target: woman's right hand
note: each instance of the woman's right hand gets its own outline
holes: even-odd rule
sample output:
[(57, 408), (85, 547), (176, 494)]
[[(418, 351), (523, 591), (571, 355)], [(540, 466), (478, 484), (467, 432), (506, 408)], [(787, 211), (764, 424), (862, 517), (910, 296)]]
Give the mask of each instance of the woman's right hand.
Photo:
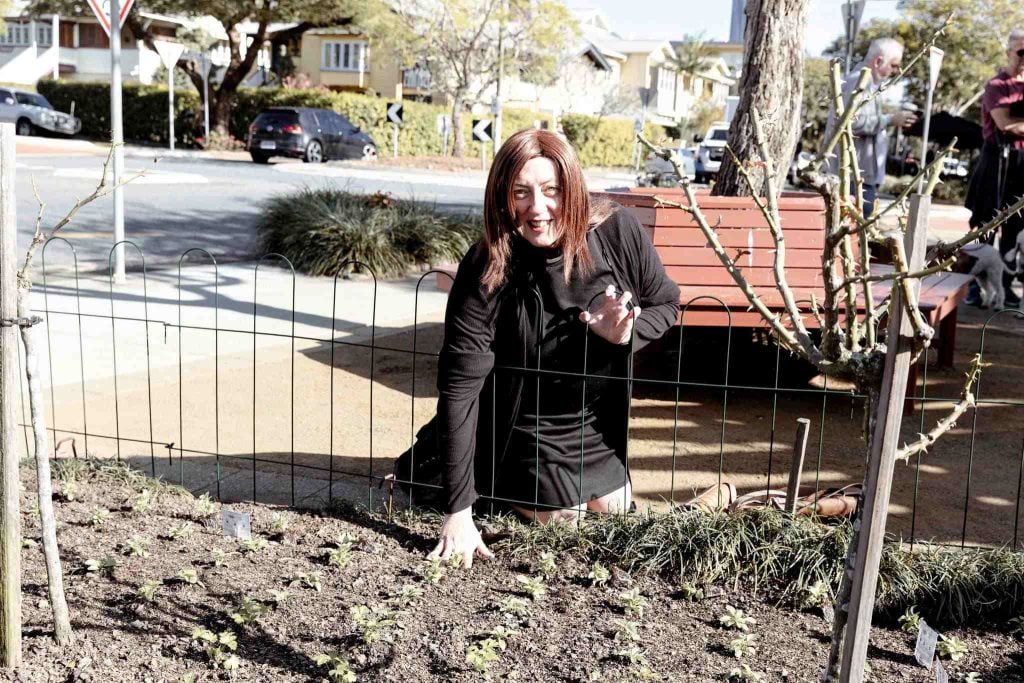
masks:
[(435, 559), (446, 560), (454, 554), (462, 557), (462, 565), (467, 568), (471, 567), (475, 556), (490, 559), (495, 556), (484, 543), (472, 517), (472, 508), (468, 507), (463, 510), (445, 515), (441, 530), (439, 542), (429, 555), (428, 559)]

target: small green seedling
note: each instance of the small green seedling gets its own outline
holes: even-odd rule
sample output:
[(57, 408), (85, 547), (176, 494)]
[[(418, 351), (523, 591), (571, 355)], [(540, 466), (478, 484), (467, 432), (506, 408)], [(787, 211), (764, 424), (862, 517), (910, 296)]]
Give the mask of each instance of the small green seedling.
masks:
[(508, 596), (497, 605), (498, 611), (506, 615), (510, 615), (521, 618), (529, 617), (532, 612), (532, 607), (528, 601), (515, 596)]
[(254, 554), (268, 547), (268, 540), (261, 538), (253, 538), (239, 541), (239, 549), (244, 554)]
[(137, 595), (147, 602), (155, 602), (156, 595), (163, 583), (159, 581), (150, 579), (144, 582), (137, 590)]
[(940, 656), (944, 656), (955, 662), (958, 661), (968, 654), (969, 650), (963, 641), (953, 636), (940, 635), (940, 639), (937, 645), (937, 650)]
[(411, 584), (405, 584), (395, 593), (391, 595), (391, 600), (401, 607), (407, 607), (413, 604), (423, 596), (423, 590), (418, 586)]
[(220, 668), (229, 672), (237, 671), (241, 663), (236, 654), (228, 654), (228, 650), (232, 653), (237, 650), (237, 639), (233, 632), (227, 630), (217, 633), (201, 628), (195, 628), (192, 633), (192, 640), (201, 645), (205, 645), (205, 652), (213, 668)]
[(763, 674), (754, 671), (746, 664), (742, 664), (741, 666), (734, 669), (729, 673), (729, 681), (739, 681), (747, 683), (758, 683), (763, 680)]
[(551, 552), (545, 552), (540, 555), (539, 562), (539, 570), (546, 580), (550, 578), (557, 572), (557, 564), (555, 554)]
[(86, 573), (93, 573), (97, 574), (102, 573), (112, 574), (118, 563), (113, 557), (107, 556), (101, 559), (88, 559), (84, 562)]
[(704, 589), (691, 582), (683, 582), (680, 586), (680, 594), (685, 599), (691, 601), (704, 599), (705, 595)]
[(498, 643), (494, 639), (488, 638), (468, 647), (465, 661), (479, 673), (486, 675), (491, 665), (499, 659), (499, 650), (504, 649), (499, 647)]
[(149, 556), (148, 547), (150, 542), (148, 539), (140, 537), (132, 537), (122, 546), (122, 552), (129, 556), (134, 556), (145, 557)]
[(613, 639), (617, 642), (639, 642), (641, 639), (639, 631), (639, 624), (635, 622), (623, 619), (617, 619), (613, 621), (615, 627)]
[(631, 672), (634, 678), (639, 681), (661, 681), (663, 678), (646, 664), (641, 666), (632, 668)]
[(327, 563), (340, 569), (344, 568), (350, 564), (352, 560), (352, 551), (348, 545), (326, 550), (325, 555), (327, 559)]
[(287, 531), (289, 527), (289, 522), (286, 516), (280, 512), (273, 512), (271, 519), (271, 533), (274, 535), (283, 536)]
[(396, 613), (382, 607), (371, 608), (366, 605), (355, 605), (350, 610), (355, 629), (365, 643), (371, 645), (382, 640), (390, 640), (389, 629), (397, 625)]
[(440, 560), (435, 558), (427, 561), (419, 568), (419, 574), (425, 583), (436, 585), (444, 578), (445, 570)]
[(459, 569), (463, 567), (464, 562), (462, 554), (452, 553), (445, 562), (446, 566), (451, 569)]
[(243, 626), (256, 621), (265, 614), (269, 612), (270, 608), (256, 600), (245, 596), (236, 611), (229, 613), (229, 617), (237, 624)]
[(279, 590), (270, 590), (271, 596), (271, 600), (275, 605), (277, 607), (284, 603), (291, 597), (292, 593), (288, 589), (277, 591)]
[(518, 635), (518, 631), (499, 624), (488, 635), (488, 637), (497, 641), (503, 651), (507, 646), (507, 641), (514, 636)]
[(145, 513), (151, 510), (155, 501), (152, 489), (144, 488), (133, 498), (130, 504), (131, 509), (137, 513)]
[(603, 586), (610, 580), (611, 576), (610, 571), (598, 562), (594, 562), (587, 577), (591, 582), (591, 586)]
[(38, 542), (31, 538), (23, 537), (21, 540), (21, 548), (33, 548), (38, 546)]
[(72, 479), (68, 479), (61, 482), (61, 496), (68, 502), (74, 502), (78, 497), (78, 484), (76, 480)]
[(206, 492), (196, 499), (193, 508), (194, 513), (201, 518), (207, 518), (215, 514), (217, 510), (217, 504), (211, 499), (210, 494)]
[(178, 571), (175, 578), (182, 583), (189, 585), (203, 585), (199, 578), (197, 570), (190, 568), (186, 568)]
[(358, 542), (358, 537), (352, 533), (347, 531), (343, 531), (338, 534), (335, 543), (338, 547), (347, 546), (355, 546)]
[(757, 635), (746, 633), (737, 636), (729, 641), (728, 648), (735, 658), (741, 658), (756, 653), (756, 647)]
[(314, 589), (317, 593), (322, 590), (322, 580), (320, 572), (313, 572), (309, 574), (301, 573), (294, 575), (289, 582), (288, 587), (291, 588), (298, 586)]
[(735, 608), (727, 604), (725, 613), (719, 617), (719, 623), (726, 628), (736, 629), (744, 632), (748, 631), (750, 625), (756, 623), (755, 619), (745, 615), (743, 611)]
[(810, 609), (823, 605), (828, 596), (828, 585), (820, 579), (812, 585), (804, 588), (801, 592), (799, 601), (801, 609)]
[(233, 553), (230, 553), (218, 548), (211, 549), (211, 559), (214, 567), (223, 567), (227, 566), (228, 558)]
[(352, 670), (348, 662), (337, 652), (316, 654), (313, 661), (319, 666), (326, 666), (330, 667), (327, 673), (328, 677), (332, 683), (354, 683), (357, 679), (355, 672)]
[(621, 606), (627, 616), (636, 616), (642, 619), (644, 610), (649, 601), (643, 596), (638, 587), (622, 593), (619, 596)]
[(184, 522), (183, 524), (171, 528), (168, 533), (168, 537), (173, 540), (178, 541), (184, 540), (192, 536), (194, 532), (194, 528), (191, 522)]
[(88, 518), (88, 522), (91, 526), (98, 527), (102, 526), (110, 518), (110, 511), (103, 507), (96, 507), (90, 514)]
[(542, 576), (526, 577), (528, 576), (518, 575), (517, 580), (521, 585), (524, 592), (535, 602), (544, 598), (547, 592)]
[(898, 622), (900, 629), (908, 633), (915, 634), (920, 630), (921, 617), (914, 605), (907, 609), (903, 615), (899, 617)]
[(632, 648), (615, 651), (613, 653), (614, 656), (629, 662), (633, 666), (647, 666), (648, 662), (646, 654), (638, 647), (632, 647)]

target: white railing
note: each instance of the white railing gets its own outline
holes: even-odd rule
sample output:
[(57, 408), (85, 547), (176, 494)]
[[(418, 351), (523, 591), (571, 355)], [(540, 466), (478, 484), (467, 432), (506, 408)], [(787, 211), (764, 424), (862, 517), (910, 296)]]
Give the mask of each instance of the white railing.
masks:
[(419, 67), (403, 70), (403, 87), (411, 89), (430, 89), (432, 86), (432, 78), (429, 70)]

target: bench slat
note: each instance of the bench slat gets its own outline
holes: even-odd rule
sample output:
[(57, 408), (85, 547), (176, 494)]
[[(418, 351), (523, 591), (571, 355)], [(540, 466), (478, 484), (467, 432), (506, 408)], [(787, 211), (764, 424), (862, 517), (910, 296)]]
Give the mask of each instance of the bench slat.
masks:
[[(655, 227), (645, 226), (655, 246), (705, 246), (708, 242), (699, 227)], [(719, 241), (726, 247), (747, 247), (752, 239), (754, 248), (774, 248), (774, 242), (768, 229), (730, 228), (718, 230)], [(824, 245), (824, 234), (820, 231), (815, 232), (802, 230), (785, 233), (785, 243), (788, 248), (804, 248), (821, 250)]]
[[(722, 268), (720, 259), (710, 247), (655, 247), (664, 266), (715, 266)], [(775, 256), (774, 250), (756, 248), (749, 250), (744, 247), (727, 247), (726, 251), (743, 270), (754, 268), (773, 268)], [(821, 249), (786, 249), (785, 262), (787, 274), (791, 268), (816, 268), (820, 270), (821, 264)]]

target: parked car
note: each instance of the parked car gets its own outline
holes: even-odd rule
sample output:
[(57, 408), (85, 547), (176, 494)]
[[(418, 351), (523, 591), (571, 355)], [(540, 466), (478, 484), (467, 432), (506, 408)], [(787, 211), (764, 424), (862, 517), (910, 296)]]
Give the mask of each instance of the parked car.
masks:
[(0, 121), (15, 123), (17, 135), (31, 135), (38, 132), (46, 132), (67, 135), (73, 135), (79, 132), (82, 124), (78, 118), (65, 113), (56, 111), (46, 98), (40, 94), (0, 87)]
[(799, 188), (803, 186), (803, 182), (799, 175), (802, 170), (809, 166), (814, 157), (811, 152), (800, 151), (794, 158), (789, 169), (788, 180), (793, 186)]
[(266, 164), (271, 156), (282, 156), (300, 158), (309, 163), (318, 163), (333, 159), (376, 159), (377, 148), (372, 138), (343, 116), (331, 110), (299, 107), (274, 107), (262, 111), (250, 125), (247, 140), (247, 147), (254, 162)]
[[(653, 152), (649, 152), (646, 158), (643, 171), (637, 177), (637, 186), (642, 187), (676, 187), (679, 179), (671, 163), (658, 156)], [(695, 159), (693, 150), (681, 146), (676, 152), (677, 162), (681, 170), (688, 179), (693, 180), (695, 176)]]
[(711, 125), (704, 136), (695, 136), (694, 141), (700, 143), (698, 150), (695, 164), (696, 182), (700, 183), (707, 182), (718, 174), (724, 156), (728, 138), (729, 124), (725, 122), (719, 122)]

